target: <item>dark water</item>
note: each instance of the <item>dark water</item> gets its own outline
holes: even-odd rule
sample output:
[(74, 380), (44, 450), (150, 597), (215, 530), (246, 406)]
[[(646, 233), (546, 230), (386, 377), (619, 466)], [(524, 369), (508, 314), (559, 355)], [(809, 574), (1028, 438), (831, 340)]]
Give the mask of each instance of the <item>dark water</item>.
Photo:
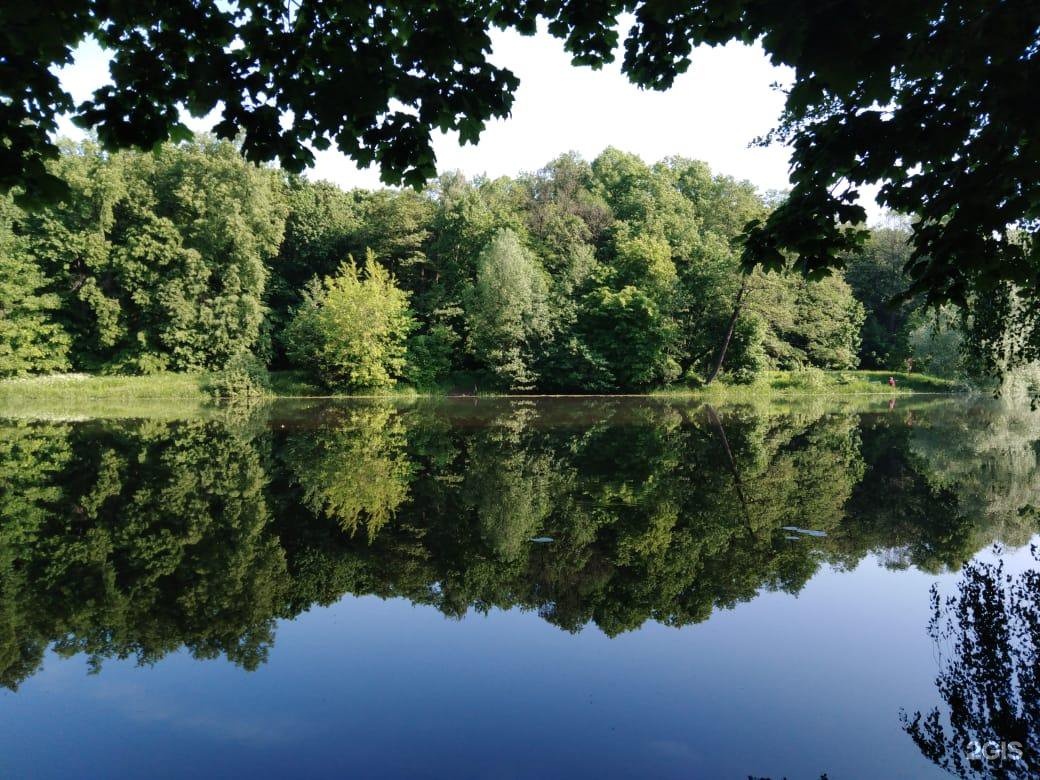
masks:
[[(793, 778), (1032, 777), (1040, 763), (1040, 574), (1028, 546), (1040, 522), (1040, 414), (988, 401), (954, 400), (869, 407), (725, 408), (646, 400), (469, 400), (396, 404), (287, 405), (180, 420), (3, 420), (0, 438), (0, 777), (749, 777)], [(991, 744), (992, 759), (972, 757), (970, 742)]]

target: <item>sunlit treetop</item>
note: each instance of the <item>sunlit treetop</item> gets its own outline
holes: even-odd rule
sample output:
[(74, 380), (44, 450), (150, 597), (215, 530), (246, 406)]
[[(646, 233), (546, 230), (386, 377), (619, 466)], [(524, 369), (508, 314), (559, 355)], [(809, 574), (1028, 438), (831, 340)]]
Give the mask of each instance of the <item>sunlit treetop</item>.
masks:
[[(791, 196), (765, 220), (748, 225), (744, 261), (774, 268), (796, 254), (807, 273), (820, 274), (862, 239), (848, 226), (864, 219), (857, 197), (863, 184), (880, 183), (879, 204), (915, 217), (909, 271), (915, 288), (934, 301), (955, 300), (1008, 281), (1035, 294), (1040, 264), (1040, 115), (1034, 93), (1040, 78), (1040, 4), (1033, 0), (705, 0), (685, 3), (457, 0), (382, 3), (259, 0), (223, 4), (201, 0), (89, 0), (4, 3), (0, 14), (0, 190), (18, 187), (25, 205), (62, 195), (62, 185), (46, 171), (58, 114), (71, 113), (107, 147), (150, 146), (187, 135), (178, 108), (201, 116), (219, 107), (218, 136), (240, 138), (244, 154), (253, 161), (278, 160), (286, 170), (299, 171), (313, 163), (313, 150), (334, 146), (361, 165), (377, 164), (386, 183), (419, 186), (436, 173), (431, 132), (456, 130), (462, 143), (476, 143), (489, 118), (508, 116), (518, 81), (510, 71), (489, 63), (492, 27), (532, 34), (541, 18), (579, 65), (598, 67), (612, 60), (620, 39), (619, 18), (634, 19), (624, 38), (623, 70), (638, 86), (666, 90), (689, 66), (693, 46), (759, 41), (773, 62), (795, 70), (784, 113), (771, 136), (792, 144)], [(111, 81), (80, 106), (64, 91), (51, 68), (71, 61), (73, 48), (89, 35), (113, 52)]]

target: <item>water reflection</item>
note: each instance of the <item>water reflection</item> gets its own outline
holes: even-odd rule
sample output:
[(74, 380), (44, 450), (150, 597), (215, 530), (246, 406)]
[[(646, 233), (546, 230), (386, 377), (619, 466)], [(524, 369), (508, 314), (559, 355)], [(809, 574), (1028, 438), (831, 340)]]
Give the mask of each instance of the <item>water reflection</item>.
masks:
[(901, 715), (902, 725), (926, 758), (952, 774), (965, 778), (1034, 778), (1040, 775), (1040, 571), (1033, 569), (1013, 575), (1006, 573), (1003, 561), (977, 561), (966, 565), (954, 593), (943, 597), (937, 586), (932, 589), (933, 616), (927, 628), (941, 661), (936, 685), (945, 707)]
[(1037, 515), (1023, 510), (1040, 485), (1036, 417), (992, 404), (953, 402), (876, 413), (715, 409), (665, 401), (481, 401), (399, 404), (378, 403), (268, 408), (250, 415), (183, 421), (5, 422), (0, 434), (0, 683), (14, 689), (39, 668), (46, 650), (87, 656), (97, 669), (105, 658), (133, 658), (148, 664), (183, 646), (200, 659), (222, 656), (248, 669), (263, 663), (274, 640), (274, 622), (352, 593), (404, 598), (451, 615), (520, 606), (569, 632), (593, 624), (612, 636), (651, 621), (677, 626), (700, 622), (765, 590), (799, 591), (821, 566), (852, 567), (870, 552), (882, 552), (888, 565), (936, 571), (958, 567), (994, 540), (1020, 544), (1036, 531)]

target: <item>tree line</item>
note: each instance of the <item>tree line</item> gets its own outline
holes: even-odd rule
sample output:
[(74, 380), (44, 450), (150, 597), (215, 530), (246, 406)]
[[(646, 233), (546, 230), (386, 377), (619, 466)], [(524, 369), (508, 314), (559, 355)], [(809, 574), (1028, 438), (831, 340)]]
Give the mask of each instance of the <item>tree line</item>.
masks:
[(792, 262), (783, 271), (744, 273), (738, 236), (749, 221), (766, 218), (782, 196), (760, 194), (748, 183), (714, 173), (704, 163), (674, 156), (653, 165), (611, 148), (590, 162), (567, 153), (534, 173), (495, 179), (446, 174), (421, 193), (410, 190), (345, 190), (246, 162), (233, 143), (200, 137), (189, 143), (162, 145), (156, 152), (104, 152), (94, 142), (64, 143), (52, 171), (71, 187), (65, 201), (26, 211), (9, 195), (0, 204), (0, 376), (71, 370), (123, 373), (220, 370), (239, 365), (252, 377), (264, 369), (304, 369), (331, 389), (383, 387), (402, 382), (424, 389), (459, 382), (516, 390), (629, 390), (708, 381), (720, 371), (739, 382), (768, 369), (915, 368), (953, 375), (965, 368), (961, 319), (949, 309), (941, 323), (920, 298), (892, 301), (907, 289), (908, 227), (875, 229), (863, 249), (844, 258), (845, 268), (811, 280)]

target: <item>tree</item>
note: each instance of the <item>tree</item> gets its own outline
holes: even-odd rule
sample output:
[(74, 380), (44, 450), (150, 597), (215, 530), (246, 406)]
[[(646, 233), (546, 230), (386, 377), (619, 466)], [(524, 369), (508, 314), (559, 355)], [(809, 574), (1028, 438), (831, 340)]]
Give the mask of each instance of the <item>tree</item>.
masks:
[(19, 216), (16, 225), (37, 265), (52, 278), (62, 301), (60, 317), (73, 338), (73, 357), (77, 367), (140, 373), (163, 369), (194, 370), (220, 368), (234, 355), (257, 348), (264, 314), (263, 299), (269, 259), (275, 254), (282, 237), (285, 209), (276, 173), (246, 163), (233, 144), (202, 138), (191, 144), (164, 146), (151, 155), (129, 151), (107, 157), (93, 142), (67, 146), (53, 166), (69, 183), (74, 195), (63, 203)]
[(898, 300), (907, 289), (910, 282), (904, 270), (910, 255), (910, 228), (896, 226), (872, 230), (863, 247), (848, 258), (845, 277), (857, 299), (863, 303), (865, 311), (860, 352), (863, 368), (902, 370), (909, 355), (908, 341), (911, 317), (920, 308), (914, 300)]
[(353, 247), (353, 238), (361, 221), (354, 196), (327, 182), (311, 182), (301, 177), (289, 177), (287, 189), (287, 212), (284, 235), (276, 257), (271, 262), (271, 278), (264, 296), (269, 308), (267, 327), (274, 339), (274, 348), (281, 350), (280, 336), (292, 309), (299, 304), (302, 290), (307, 281), (316, 276), (322, 277), (334, 274)]
[(70, 341), (67, 334), (54, 319), (54, 314), (59, 305), (59, 297), (49, 290), (51, 283), (25, 250), (23, 240), (12, 232), (12, 223), (15, 210), (8, 197), (0, 200), (0, 377), (35, 372), (59, 371), (69, 368), (68, 351)]
[(511, 230), (503, 229), (498, 232), (478, 257), (475, 283), (466, 298), (467, 347), (471, 354), (498, 379), (510, 388), (531, 388), (537, 379), (533, 369), (532, 352), (540, 338), (546, 334), (549, 318), (545, 274)]
[(962, 378), (968, 374), (968, 362), (966, 353), (964, 333), (961, 326), (963, 319), (953, 307), (946, 306), (934, 311), (923, 312), (910, 324), (914, 325), (908, 336), (908, 344), (911, 357), (917, 369), (937, 376), (953, 378)]
[(851, 369), (858, 365), (860, 331), (863, 320), (863, 307), (838, 273), (817, 281), (807, 280), (798, 274), (788, 271), (781, 273), (756, 273), (752, 275), (749, 309), (762, 320), (765, 326), (763, 345), (772, 368), (795, 369), (810, 366), (832, 369)]
[(863, 306), (853, 295), (847, 283), (838, 275), (833, 274), (814, 282), (799, 279), (797, 304), (800, 333), (795, 337), (796, 343), (802, 346), (810, 362), (818, 367), (834, 369), (855, 369), (859, 362), (860, 334), (864, 316)]
[(408, 305), (408, 296), (396, 286), (394, 278), (377, 263), (373, 254), (368, 253), (362, 273), (352, 261), (343, 265), (338, 275), (314, 280), (305, 289), (302, 301), (285, 331), (284, 340), (289, 360), (311, 371), (329, 387), (355, 389), (392, 386), (403, 375), (406, 364), (406, 342), (414, 324)]
[(626, 285), (616, 291), (607, 286), (600, 286), (588, 294), (584, 300), (581, 327), (584, 331), (585, 341), (606, 366), (615, 388), (638, 388), (671, 381), (678, 378), (680, 367), (670, 354), (674, 341), (674, 328), (656, 301), (646, 292), (632, 285)]

